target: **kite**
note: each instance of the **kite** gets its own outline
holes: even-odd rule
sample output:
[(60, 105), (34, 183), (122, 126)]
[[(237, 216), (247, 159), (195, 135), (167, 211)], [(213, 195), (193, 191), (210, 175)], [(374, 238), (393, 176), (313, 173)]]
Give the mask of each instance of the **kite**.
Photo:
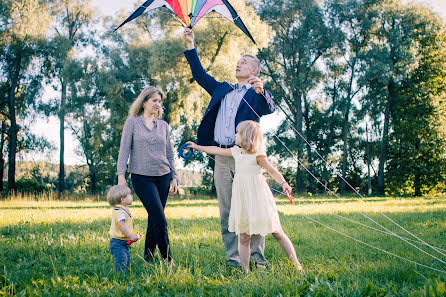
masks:
[(165, 7), (169, 9), (177, 15), (185, 25), (191, 28), (204, 16), (209, 13), (215, 11), (233, 23), (238, 27), (256, 44), (254, 39), (235, 10), (227, 0), (149, 0), (144, 3), (134, 12), (118, 27), (113, 31), (115, 31), (127, 23), (138, 17), (146, 11), (144, 10), (152, 10), (161, 7)]

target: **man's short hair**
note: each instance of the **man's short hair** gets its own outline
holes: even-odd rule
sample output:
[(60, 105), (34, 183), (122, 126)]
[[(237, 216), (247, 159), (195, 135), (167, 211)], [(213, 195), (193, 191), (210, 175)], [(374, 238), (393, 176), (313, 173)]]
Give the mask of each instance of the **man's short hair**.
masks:
[(257, 68), (257, 73), (254, 75), (257, 76), (260, 74), (260, 61), (256, 56), (248, 54), (244, 54), (246, 55), (243, 55), (243, 57), (247, 57), (251, 58), (251, 66)]

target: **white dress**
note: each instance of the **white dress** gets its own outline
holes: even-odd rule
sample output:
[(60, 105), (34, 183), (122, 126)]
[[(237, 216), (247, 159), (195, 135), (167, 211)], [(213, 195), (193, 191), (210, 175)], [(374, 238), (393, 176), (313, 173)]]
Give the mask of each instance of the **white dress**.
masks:
[(270, 233), (281, 231), (281, 226), (273, 195), (264, 177), (261, 172), (261, 167), (257, 164), (256, 157), (259, 155), (266, 155), (262, 151), (254, 154), (243, 154), (241, 147), (235, 146), (230, 149), (235, 160), (235, 174), (232, 187), (232, 198), (228, 226), (228, 230), (237, 234), (244, 233), (251, 235), (258, 234), (265, 236)]

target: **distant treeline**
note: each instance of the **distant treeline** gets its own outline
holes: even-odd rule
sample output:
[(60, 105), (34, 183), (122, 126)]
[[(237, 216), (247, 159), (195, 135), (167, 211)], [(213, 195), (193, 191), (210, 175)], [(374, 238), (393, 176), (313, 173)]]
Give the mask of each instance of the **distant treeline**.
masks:
[[(285, 116), (278, 128), (266, 137), (268, 153), (273, 161), (279, 164), (298, 193), (325, 193), (328, 189), (343, 194), (357, 190), (362, 193), (416, 195), (445, 191), (446, 163), (446, 39), (444, 23), (439, 16), (426, 8), (398, 0), (328, 0), (323, 2), (307, 0), (231, 1), (257, 42), (257, 47), (237, 28), (216, 14), (201, 20), (195, 28), (197, 50), (206, 70), (219, 81), (234, 78), (235, 63), (243, 53), (257, 54), (262, 63), (261, 75), (267, 89), (272, 92), (277, 109)], [(125, 16), (119, 15), (109, 18), (100, 17), (100, 11), (93, 11), (90, 0), (4, 0), (0, 8), (0, 173), (8, 163), (7, 190), (17, 190), (16, 180), (21, 179), (16, 164), (17, 154), (31, 151), (58, 155), (58, 168), (44, 168), (33, 177), (42, 184), (49, 184), (60, 192), (81, 190), (93, 193), (101, 192), (116, 181), (116, 164), (122, 129), (131, 103), (146, 85), (156, 85), (166, 92), (163, 117), (172, 127), (173, 142), (176, 147), (188, 140), (194, 140), (197, 126), (209, 101), (209, 96), (193, 80), (183, 53), (185, 46), (180, 22), (164, 7), (153, 11), (112, 33)], [(84, 160), (84, 166), (75, 170), (64, 165), (64, 134), (60, 133), (59, 151), (44, 138), (32, 134), (29, 129), (35, 117), (58, 116), (61, 131), (69, 130), (79, 141), (77, 152)], [(203, 184), (211, 189), (213, 160), (196, 153), (186, 164), (200, 163), (203, 168)], [(51, 183), (44, 179), (51, 171)]]
[[(47, 162), (18, 162), (16, 169), (16, 178), (17, 190), (20, 192), (34, 193), (48, 191), (57, 191), (59, 165)], [(88, 169), (86, 165), (65, 165), (65, 170), (66, 174), (65, 181), (66, 191), (77, 193), (88, 193), (89, 182)], [(182, 169), (176, 169), (180, 187), (198, 187), (202, 185), (202, 178), (200, 173), (195, 171)]]

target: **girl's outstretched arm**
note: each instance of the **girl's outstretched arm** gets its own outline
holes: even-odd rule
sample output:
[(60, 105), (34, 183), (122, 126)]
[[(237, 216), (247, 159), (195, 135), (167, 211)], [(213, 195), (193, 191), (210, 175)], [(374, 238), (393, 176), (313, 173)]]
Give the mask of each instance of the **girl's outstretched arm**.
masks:
[(187, 144), (189, 144), (189, 148), (197, 150), (204, 152), (208, 154), (215, 155), (228, 156), (232, 156), (231, 150), (230, 149), (222, 148), (215, 146), (203, 146), (195, 144), (194, 142), (188, 141)]
[(275, 181), (282, 185), (282, 188), (284, 192), (287, 188), (291, 194), (291, 192), (292, 188), (290, 186), (286, 181), (282, 174), (273, 166), (271, 164), (268, 160), (266, 156), (260, 155), (255, 158), (258, 164), (258, 165), (265, 169)]

